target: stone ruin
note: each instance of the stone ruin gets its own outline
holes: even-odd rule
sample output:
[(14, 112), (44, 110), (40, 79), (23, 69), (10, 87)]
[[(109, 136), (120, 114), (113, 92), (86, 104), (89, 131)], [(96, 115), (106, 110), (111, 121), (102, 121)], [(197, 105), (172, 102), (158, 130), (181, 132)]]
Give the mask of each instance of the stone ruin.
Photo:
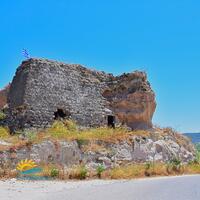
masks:
[(88, 69), (78, 64), (69, 64), (43, 59), (38, 59), (32, 58), (23, 62), (17, 70), (9, 89), (7, 100), (8, 105), (7, 112), (7, 118), (4, 122), (10, 127), (11, 131), (27, 128), (40, 128), (47, 127), (52, 124), (55, 119), (71, 119), (77, 122), (77, 124), (84, 127), (114, 126), (121, 125), (127, 126), (133, 129), (148, 129), (152, 127), (152, 117), (156, 108), (155, 95), (149, 83), (145, 72), (136, 71), (132, 73), (123, 74), (120, 76), (115, 76), (106, 73)]

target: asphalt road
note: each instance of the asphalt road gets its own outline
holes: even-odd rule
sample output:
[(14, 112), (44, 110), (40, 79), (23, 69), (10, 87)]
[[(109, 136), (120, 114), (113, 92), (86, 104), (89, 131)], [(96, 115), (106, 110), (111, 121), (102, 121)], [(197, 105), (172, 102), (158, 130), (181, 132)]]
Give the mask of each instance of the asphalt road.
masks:
[(91, 181), (71, 182), (46, 181), (30, 182), (25, 182), (12, 180), (4, 182), (0, 181), (0, 200), (58, 200), (200, 200), (200, 175), (193, 176), (172, 177), (166, 178), (156, 178), (135, 180), (113, 181), (107, 181), (95, 180)]

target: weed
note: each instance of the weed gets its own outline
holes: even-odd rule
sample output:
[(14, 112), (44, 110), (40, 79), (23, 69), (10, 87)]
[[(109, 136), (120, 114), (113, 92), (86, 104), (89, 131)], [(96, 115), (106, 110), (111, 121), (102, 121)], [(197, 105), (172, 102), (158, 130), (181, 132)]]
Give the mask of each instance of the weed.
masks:
[(8, 128), (7, 128), (0, 126), (0, 139), (5, 139), (9, 137), (10, 136)]
[(65, 126), (66, 126), (69, 131), (71, 131), (76, 132), (77, 130), (77, 124), (72, 120), (66, 120), (63, 122)]
[(177, 158), (172, 158), (174, 159), (171, 159), (169, 163), (167, 165), (167, 171), (169, 174), (173, 172), (177, 172), (180, 173), (183, 169), (182, 165), (181, 160)]
[(83, 165), (80, 169), (80, 179), (82, 180), (86, 178), (87, 176), (88, 171), (86, 167), (84, 166)]
[(96, 170), (97, 171), (97, 175), (100, 179), (102, 174), (105, 170), (105, 167), (101, 164), (100, 166), (99, 164)]
[(0, 111), (0, 120), (4, 120), (6, 118), (6, 114), (4, 112)]
[(37, 135), (37, 133), (30, 131), (24, 133), (25, 137), (29, 140), (28, 141), (32, 142), (36, 140), (37, 136), (36, 133)]
[(85, 139), (78, 139), (76, 140), (77, 142), (80, 149), (83, 145), (88, 145), (89, 141)]
[(196, 144), (195, 146), (196, 152), (195, 154), (195, 158), (193, 162), (197, 164), (200, 164), (200, 144)]
[(154, 170), (154, 164), (152, 162), (148, 162), (146, 163), (145, 164), (145, 176), (151, 176), (152, 172), (151, 172), (153, 168), (153, 172)]
[(55, 168), (52, 168), (50, 172), (50, 176), (53, 178), (55, 178), (59, 176), (59, 169)]
[(174, 159), (170, 160), (170, 163), (174, 165), (175, 166), (180, 166), (181, 164), (181, 160), (177, 158), (172, 158)]
[(199, 143), (195, 145), (196, 151), (200, 152), (200, 143)]
[(152, 166), (153, 168), (153, 166), (152, 162), (146, 162), (145, 165), (146, 170), (149, 170)]

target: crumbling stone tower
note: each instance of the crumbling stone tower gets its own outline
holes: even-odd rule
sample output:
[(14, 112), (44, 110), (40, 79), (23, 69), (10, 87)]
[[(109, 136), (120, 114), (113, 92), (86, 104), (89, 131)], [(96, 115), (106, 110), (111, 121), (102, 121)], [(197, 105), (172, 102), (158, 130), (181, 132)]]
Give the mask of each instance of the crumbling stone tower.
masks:
[(78, 64), (68, 64), (42, 59), (34, 59), (32, 58), (23, 62), (17, 70), (14, 78), (11, 84), (8, 99), (9, 112), (7, 122), (9, 126), (12, 130), (35, 127), (48, 127), (55, 119), (64, 118), (69, 118), (75, 120), (80, 126), (92, 127), (108, 125), (113, 126), (117, 123), (126, 125), (134, 129), (142, 129), (151, 128), (152, 124), (151, 120), (156, 107), (155, 96), (144, 72), (135, 72), (115, 77), (111, 74), (90, 70)]

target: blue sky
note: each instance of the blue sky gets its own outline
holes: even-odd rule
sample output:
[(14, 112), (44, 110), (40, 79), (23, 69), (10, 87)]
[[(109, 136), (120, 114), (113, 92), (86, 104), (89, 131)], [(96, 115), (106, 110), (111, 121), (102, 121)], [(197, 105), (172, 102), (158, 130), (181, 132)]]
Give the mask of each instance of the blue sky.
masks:
[(200, 20), (200, 1), (196, 0), (107, 0), (27, 0), (10, 1), (2, 0), (0, 4), (0, 88), (2, 88), (10, 81), (11, 81), (16, 69), (24, 58), (21, 53), (23, 48), (28, 49), (32, 57), (41, 57), (73, 63), (80, 63), (95, 69), (102, 70), (116, 74), (138, 70), (146, 70), (153, 88), (156, 92), (157, 108), (153, 121), (160, 126), (171, 126), (180, 131), (187, 132), (195, 132), (200, 131)]

